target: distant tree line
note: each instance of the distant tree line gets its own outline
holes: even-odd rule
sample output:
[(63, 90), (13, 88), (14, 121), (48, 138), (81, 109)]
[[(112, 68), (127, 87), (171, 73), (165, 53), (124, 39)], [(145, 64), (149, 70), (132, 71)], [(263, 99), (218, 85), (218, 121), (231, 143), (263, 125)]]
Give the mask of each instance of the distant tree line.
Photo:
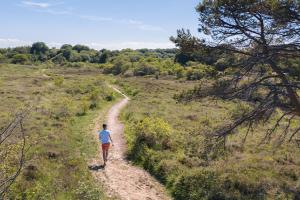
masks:
[[(19, 64), (30, 64), (36, 62), (42, 62), (51, 61), (56, 64), (62, 64), (68, 62), (77, 62), (98, 63), (100, 64), (109, 62), (109, 59), (122, 53), (130, 51), (137, 54), (138, 52), (142, 56), (150, 56), (150, 55), (161, 58), (172, 58), (175, 54), (176, 49), (158, 49), (154, 50), (146, 49), (142, 49), (134, 51), (128, 49), (120, 51), (112, 51), (104, 49), (100, 50), (100, 51), (92, 49), (87, 46), (78, 44), (73, 46), (68, 44), (63, 44), (60, 49), (54, 48), (50, 48), (43, 42), (37, 42), (32, 44), (32, 46), (24, 46), (13, 48), (4, 48), (0, 49), (0, 60), (3, 64), (5, 62)], [(130, 59), (134, 62), (134, 57)]]
[(111, 51), (106, 49), (98, 50), (92, 49), (87, 46), (78, 44), (73, 46), (68, 44), (63, 45), (59, 48), (49, 48), (44, 42), (36, 42), (31, 46), (27, 46), (12, 48), (0, 49), (0, 63), (9, 63), (25, 65), (29, 65), (33, 64), (37, 65), (42, 64), (46, 64), (60, 66), (72, 67), (95, 66), (103, 69), (103, 73), (116, 75), (137, 76), (143, 76), (152, 75), (157, 77), (162, 75), (165, 76), (174, 76), (177, 78), (185, 78), (188, 80), (199, 80), (203, 78), (209, 78), (217, 76), (218, 71), (224, 71), (225, 67), (219, 67), (222, 65), (215, 65), (216, 61), (212, 55), (207, 54), (206, 49), (196, 55), (184, 53), (179, 49), (144, 49), (134, 50), (128, 49)]

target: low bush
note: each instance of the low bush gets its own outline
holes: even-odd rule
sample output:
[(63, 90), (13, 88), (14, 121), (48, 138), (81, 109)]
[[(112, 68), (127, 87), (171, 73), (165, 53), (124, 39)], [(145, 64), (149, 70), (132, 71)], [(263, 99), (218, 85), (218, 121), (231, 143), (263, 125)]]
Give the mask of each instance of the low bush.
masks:
[(221, 192), (222, 192), (219, 177), (215, 172), (206, 170), (191, 170), (188, 172), (186, 172), (180, 176), (174, 187), (173, 192), (175, 199), (180, 200), (184, 200), (189, 199), (189, 200), (212, 199), (225, 199)]
[(113, 64), (114, 65), (107, 66), (104, 68), (103, 73), (107, 74), (111, 74), (116, 75), (123, 74), (128, 70), (130, 66), (129, 63), (121, 62), (123, 61), (119, 61)]
[(188, 170), (179, 177), (173, 189), (173, 194), (175, 199), (182, 200), (188, 199), (191, 200), (207, 199), (208, 200), (236, 200), (241, 199), (250, 200), (255, 199), (257, 200), (266, 198), (266, 186), (263, 182), (253, 181), (248, 178), (241, 178), (241, 175), (237, 176), (229, 175), (231, 176), (223, 175), (213, 170), (203, 169), (198, 169)]
[(64, 66), (66, 67), (73, 68), (83, 68), (87, 66), (87, 64), (83, 62), (77, 62), (71, 63), (73, 62), (67, 62), (67, 64), (66, 62)]
[(26, 54), (17, 54), (12, 57), (12, 61), (11, 62), (15, 64), (29, 64), (30, 62), (30, 55)]
[(140, 76), (153, 75), (158, 71), (160, 71), (155, 67), (153, 66), (148, 63), (140, 63), (134, 70), (134, 76)]
[(134, 126), (133, 130), (135, 134), (135, 139), (134, 143), (140, 145), (145, 144), (148, 148), (158, 150), (164, 150), (169, 148), (170, 141), (171, 127), (166, 122), (159, 118), (152, 118), (148, 117), (150, 118), (145, 118)]
[(198, 64), (197, 65), (193, 65), (187, 68), (187, 70), (186, 74), (187, 80), (199, 80), (203, 78), (212, 78), (216, 77), (218, 73), (216, 69), (213, 67), (208, 65)]
[(112, 92), (110, 93), (105, 96), (105, 100), (108, 101), (112, 101), (116, 98), (114, 93)]

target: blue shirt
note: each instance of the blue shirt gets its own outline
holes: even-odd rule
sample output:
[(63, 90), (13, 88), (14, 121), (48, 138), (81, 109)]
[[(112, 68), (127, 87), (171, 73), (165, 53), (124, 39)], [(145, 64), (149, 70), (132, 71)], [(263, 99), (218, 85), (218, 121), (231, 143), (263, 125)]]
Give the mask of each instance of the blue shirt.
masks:
[(108, 130), (103, 130), (98, 132), (99, 136), (99, 140), (100, 140), (102, 144), (110, 143), (110, 137), (109, 139), (110, 133)]

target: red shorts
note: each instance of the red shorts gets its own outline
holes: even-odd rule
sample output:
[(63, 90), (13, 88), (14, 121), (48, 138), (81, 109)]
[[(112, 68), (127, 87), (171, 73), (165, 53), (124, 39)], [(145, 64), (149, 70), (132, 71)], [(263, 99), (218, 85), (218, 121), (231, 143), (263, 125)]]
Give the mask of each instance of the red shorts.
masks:
[(104, 151), (109, 150), (110, 144), (111, 143), (104, 143), (106, 144), (102, 144), (102, 150)]

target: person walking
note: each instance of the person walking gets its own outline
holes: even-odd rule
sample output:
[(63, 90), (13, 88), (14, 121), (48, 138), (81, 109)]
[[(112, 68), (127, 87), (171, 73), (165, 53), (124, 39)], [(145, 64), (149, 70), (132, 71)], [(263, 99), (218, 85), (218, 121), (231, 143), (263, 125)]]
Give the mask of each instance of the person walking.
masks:
[(103, 130), (102, 130), (98, 132), (99, 136), (99, 141), (101, 141), (102, 145), (102, 150), (104, 165), (103, 165), (105, 168), (108, 156), (109, 146), (110, 148), (110, 144), (111, 142), (113, 146), (113, 143), (110, 132), (111, 131), (107, 130), (107, 125), (105, 124), (103, 124)]

